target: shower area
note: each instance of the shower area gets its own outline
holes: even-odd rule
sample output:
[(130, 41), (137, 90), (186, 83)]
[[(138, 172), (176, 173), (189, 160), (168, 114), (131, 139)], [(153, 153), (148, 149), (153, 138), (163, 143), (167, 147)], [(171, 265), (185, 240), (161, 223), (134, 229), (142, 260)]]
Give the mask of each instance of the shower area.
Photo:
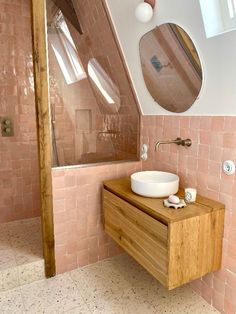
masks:
[(42, 245), (40, 209), (40, 198), (39, 175), (37, 141), (34, 84), (31, 30), (31, 9), (29, 0), (11, 1), (0, 1), (1, 22), (0, 43), (0, 114), (0, 199), (0, 292), (5, 291), (30, 282), (44, 278), (44, 263)]
[(77, 165), (86, 165), (100, 163), (137, 160), (139, 143), (139, 114), (131, 88), (111, 29), (101, 23), (106, 17), (105, 10), (101, 10), (101, 1), (95, 2), (90, 2), (90, 12), (85, 12), (82, 1), (66, 1), (66, 6), (64, 5), (65, 1), (46, 0), (47, 12), (47, 33), (49, 76), (49, 84), (51, 123), (51, 132), (53, 159), (53, 167)]

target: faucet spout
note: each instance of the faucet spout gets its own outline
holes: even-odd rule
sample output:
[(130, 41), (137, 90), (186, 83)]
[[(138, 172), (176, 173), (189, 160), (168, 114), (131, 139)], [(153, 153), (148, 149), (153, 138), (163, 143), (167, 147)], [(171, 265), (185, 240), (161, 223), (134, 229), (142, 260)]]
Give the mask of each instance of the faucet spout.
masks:
[(175, 143), (173, 144), (180, 145), (185, 147), (189, 147), (193, 144), (192, 143), (191, 139), (187, 139), (177, 138), (174, 140), (163, 140), (156, 142), (155, 147), (155, 151), (157, 151), (160, 145), (166, 144), (170, 144)]

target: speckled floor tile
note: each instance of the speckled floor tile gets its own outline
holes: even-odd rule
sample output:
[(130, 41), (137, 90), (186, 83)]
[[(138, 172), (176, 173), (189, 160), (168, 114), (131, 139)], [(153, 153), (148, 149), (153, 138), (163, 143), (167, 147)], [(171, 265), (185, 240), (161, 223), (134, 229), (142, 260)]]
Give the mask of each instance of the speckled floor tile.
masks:
[(38, 244), (42, 242), (41, 229), (40, 218), (36, 218), (28, 219), (11, 222), (7, 224), (8, 232), (9, 233), (11, 246), (14, 248), (24, 247), (28, 245), (37, 243)]
[(43, 259), (43, 251), (42, 244), (40, 243), (36, 243), (32, 244), (29, 244), (25, 246), (19, 248), (14, 249), (14, 253), (17, 266), (18, 265), (20, 265), (34, 262)]
[(205, 314), (218, 313), (187, 285), (171, 291), (167, 290), (130, 257), (125, 254), (120, 256), (113, 258), (70, 272), (70, 276), (75, 282), (85, 301), (93, 313), (112, 314), (127, 314), (140, 313), (150, 314), (154, 313), (159, 314), (165, 313), (174, 314), (180, 313), (187, 314)]
[(31, 226), (39, 228), (41, 227), (40, 222), (41, 222), (41, 218), (39, 217), (33, 217), (35, 218), (30, 218), (26, 219), (18, 220), (6, 223), (8, 229), (10, 230), (12, 228), (13, 230), (17, 228), (21, 229), (22, 227)]
[(8, 290), (15, 288), (19, 286), (19, 281), (17, 269), (18, 268), (14, 267), (12, 268), (0, 271), (0, 292)]
[(41, 237), (41, 233), (37, 231), (37, 232), (34, 230), (29, 231), (29, 230), (26, 232), (18, 232), (17, 234), (13, 235), (10, 236), (10, 242), (12, 247), (14, 248), (18, 248), (25, 247), (28, 245), (29, 245), (42, 242)]
[(13, 249), (9, 248), (8, 249), (2, 250), (0, 250), (0, 271), (3, 270), (11, 268), (16, 266), (16, 262), (14, 253)]
[(24, 309), (22, 297), (21, 293), (19, 288), (2, 293), (0, 293), (0, 310), (1, 314), (22, 314), (24, 313)]
[(76, 286), (68, 274), (64, 274), (56, 277), (26, 285), (21, 287), (22, 295), (26, 313), (38, 314), (43, 313), (63, 313), (72, 309), (76, 308), (83, 308), (85, 304)]
[[(214, 309), (192, 290), (190, 286), (188, 285), (169, 291), (164, 288), (151, 276), (131, 258), (124, 254), (124, 255), (103, 261), (50, 279), (46, 279), (36, 282), (30, 284), (26, 284), (34, 275), (34, 273), (41, 273), (35, 268), (27, 269), (23, 270), (24, 265), (17, 266), (18, 270), (22, 267), (22, 273), (18, 276), (23, 280), (20, 284), (25, 284), (19, 288), (6, 292), (0, 293), (0, 313), (22, 313), (38, 314), (45, 313), (56, 314), (60, 313), (75, 314), (177, 314), (208, 314), (219, 313)], [(14, 275), (17, 281), (17, 274), (7, 274), (9, 285), (14, 284)], [(2, 283), (0, 276), (0, 288)]]
[(37, 261), (29, 263), (30, 264), (24, 264), (17, 267), (18, 269), (19, 284), (22, 285), (28, 284), (34, 282), (44, 279), (45, 279), (45, 271), (44, 269), (45, 267), (43, 258), (42, 260)]
[(9, 248), (10, 246), (10, 240), (7, 227), (6, 224), (0, 224), (0, 250), (5, 250)]
[(193, 291), (189, 285), (186, 285), (182, 287), (169, 291), (163, 288), (157, 281), (148, 286), (139, 286), (135, 287), (135, 291), (144, 299), (154, 307), (157, 313), (165, 313), (174, 314), (178, 313), (191, 314), (195, 314), (219, 313), (215, 310), (198, 295)]
[(45, 278), (44, 273), (44, 262), (43, 258), (40, 219), (38, 218), (31, 219), (28, 219), (1, 224), (0, 225), (0, 292), (8, 290), (19, 286), (23, 284), (31, 283), (31, 282)]
[(108, 266), (114, 270), (114, 271), (119, 273), (119, 276), (124, 278), (133, 286), (143, 285), (148, 286), (151, 284), (156, 281), (154, 277), (147, 272), (141, 265), (136, 262), (133, 258), (126, 254), (122, 254), (122, 255), (106, 260), (106, 262), (110, 265)]
[(115, 293), (116, 291), (120, 291), (124, 289), (132, 286), (130, 282), (123, 275), (120, 271), (111, 264), (109, 260), (105, 261), (79, 269), (70, 272), (71, 277), (76, 284), (82, 295), (86, 299), (90, 299), (90, 297), (95, 298), (102, 295), (110, 295), (110, 293)]
[(92, 313), (86, 304), (82, 305), (79, 307), (74, 308), (68, 311), (64, 312), (66, 314), (92, 314)]
[(156, 309), (149, 303), (140, 295), (136, 292), (135, 288), (129, 288), (119, 292), (112, 294), (101, 296), (99, 298), (86, 300), (86, 301), (91, 310), (95, 314), (129, 314), (152, 314), (156, 313)]

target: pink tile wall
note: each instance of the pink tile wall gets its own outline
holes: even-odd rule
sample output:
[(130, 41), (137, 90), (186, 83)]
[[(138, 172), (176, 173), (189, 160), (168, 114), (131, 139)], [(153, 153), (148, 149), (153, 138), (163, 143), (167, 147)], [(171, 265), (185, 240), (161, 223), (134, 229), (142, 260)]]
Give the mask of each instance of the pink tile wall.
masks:
[[(72, 165), (97, 162), (101, 161), (122, 160), (137, 160), (137, 151), (139, 131), (139, 114), (137, 105), (121, 58), (103, 5), (104, 0), (87, 0), (83, 1), (73, 0), (74, 6), (84, 33), (81, 35), (75, 30), (71, 24), (67, 21), (68, 26), (77, 49), (78, 55), (85, 72), (88, 74), (88, 64), (90, 59), (95, 58), (104, 69), (118, 88), (120, 95), (120, 101), (121, 105), (119, 111), (114, 113), (105, 109), (109, 104), (101, 105), (101, 100), (93, 89), (88, 78), (73, 84), (67, 85), (60, 69), (54, 53), (49, 45), (50, 94), (51, 98), (51, 103), (55, 108), (55, 117), (56, 141), (59, 160), (59, 165)], [(76, 109), (90, 109), (92, 119), (91, 130), (87, 131), (82, 131), (76, 126)], [(55, 3), (51, 0), (47, 0), (47, 12), (55, 12)], [(50, 31), (48, 35), (49, 41), (56, 35)], [(50, 22), (50, 13), (48, 16)], [(106, 134), (100, 132), (107, 132)]]
[[(193, 117), (165, 116), (144, 116), (142, 119), (142, 136), (141, 143), (146, 143), (150, 146), (149, 156), (149, 160), (143, 163), (143, 170), (155, 169), (159, 170), (172, 171), (179, 174), (182, 187), (191, 186), (197, 188), (199, 194), (218, 200), (226, 205), (226, 210), (222, 270), (208, 275), (203, 278), (192, 283), (193, 288), (222, 313), (232, 314), (236, 312), (236, 175), (228, 176), (222, 173), (221, 168), (223, 160), (231, 159), (236, 163), (236, 117)], [(158, 152), (154, 152), (154, 146), (156, 141), (162, 139), (174, 139), (179, 136), (185, 138), (191, 138), (193, 142), (193, 146), (187, 149), (173, 144), (161, 146)]]
[(83, 35), (77, 35), (77, 39), (75, 42), (84, 68), (87, 69), (87, 64), (91, 58), (103, 59), (109, 66), (109, 72), (112, 73), (112, 79), (119, 89), (120, 95), (121, 106), (118, 113), (114, 114), (103, 114), (103, 130), (112, 130), (118, 132), (119, 136), (110, 139), (110, 143), (114, 146), (116, 152), (121, 153), (125, 159), (136, 159), (137, 155), (137, 151), (139, 131), (139, 113), (137, 103), (131, 88), (130, 82), (123, 64), (109, 21), (104, 8), (105, 0), (85, 0), (81, 1), (77, 0), (72, 0), (76, 12), (83, 31)]
[(36, 126), (34, 95), (32, 54), (31, 37), (31, 15), (30, 0), (20, 0), (16, 1), (0, 0), (0, 117), (6, 116), (11, 118), (14, 122), (15, 136), (10, 138), (5, 138), (0, 135), (0, 223), (25, 218), (33, 217), (39, 215), (39, 181), (37, 151)]
[(120, 253), (121, 249), (105, 234), (102, 222), (101, 201), (102, 181), (127, 176), (141, 169), (141, 162), (130, 162), (132, 163), (109, 164), (83, 168), (57, 168), (52, 170), (53, 184), (55, 239), (56, 265), (56, 270), (57, 274), (65, 272), (115, 255)]
[[(177, 172), (181, 179), (181, 187), (190, 186), (197, 187), (199, 193), (203, 195), (223, 202), (226, 206), (226, 212), (223, 253), (222, 269), (214, 274), (210, 274), (192, 283), (192, 287), (204, 298), (221, 312), (229, 314), (236, 313), (236, 196), (236, 176), (226, 176), (221, 171), (222, 160), (231, 159), (236, 162), (236, 117), (188, 117), (166, 116), (143, 116), (142, 121), (141, 143), (147, 143), (150, 149), (148, 161), (142, 163), (138, 162), (104, 165), (86, 168), (53, 169), (54, 209), (57, 273), (61, 273), (78, 267), (86, 265), (119, 253), (120, 249), (116, 245), (104, 232), (102, 223), (101, 202), (101, 187), (104, 180), (126, 176), (136, 171), (153, 169)], [(163, 145), (158, 152), (154, 151), (155, 141), (162, 139), (174, 139), (179, 136), (192, 139), (193, 145), (188, 149), (174, 145)]]

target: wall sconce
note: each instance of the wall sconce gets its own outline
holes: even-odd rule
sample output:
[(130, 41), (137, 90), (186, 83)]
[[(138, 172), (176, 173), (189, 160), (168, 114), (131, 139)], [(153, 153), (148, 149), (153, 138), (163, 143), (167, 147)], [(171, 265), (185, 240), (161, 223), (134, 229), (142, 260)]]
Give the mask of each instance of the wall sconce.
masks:
[(145, 1), (140, 3), (136, 8), (135, 13), (135, 17), (136, 15), (137, 20), (143, 23), (147, 23), (152, 19), (154, 12), (155, 2), (157, 1), (153, 0), (145, 0)]

